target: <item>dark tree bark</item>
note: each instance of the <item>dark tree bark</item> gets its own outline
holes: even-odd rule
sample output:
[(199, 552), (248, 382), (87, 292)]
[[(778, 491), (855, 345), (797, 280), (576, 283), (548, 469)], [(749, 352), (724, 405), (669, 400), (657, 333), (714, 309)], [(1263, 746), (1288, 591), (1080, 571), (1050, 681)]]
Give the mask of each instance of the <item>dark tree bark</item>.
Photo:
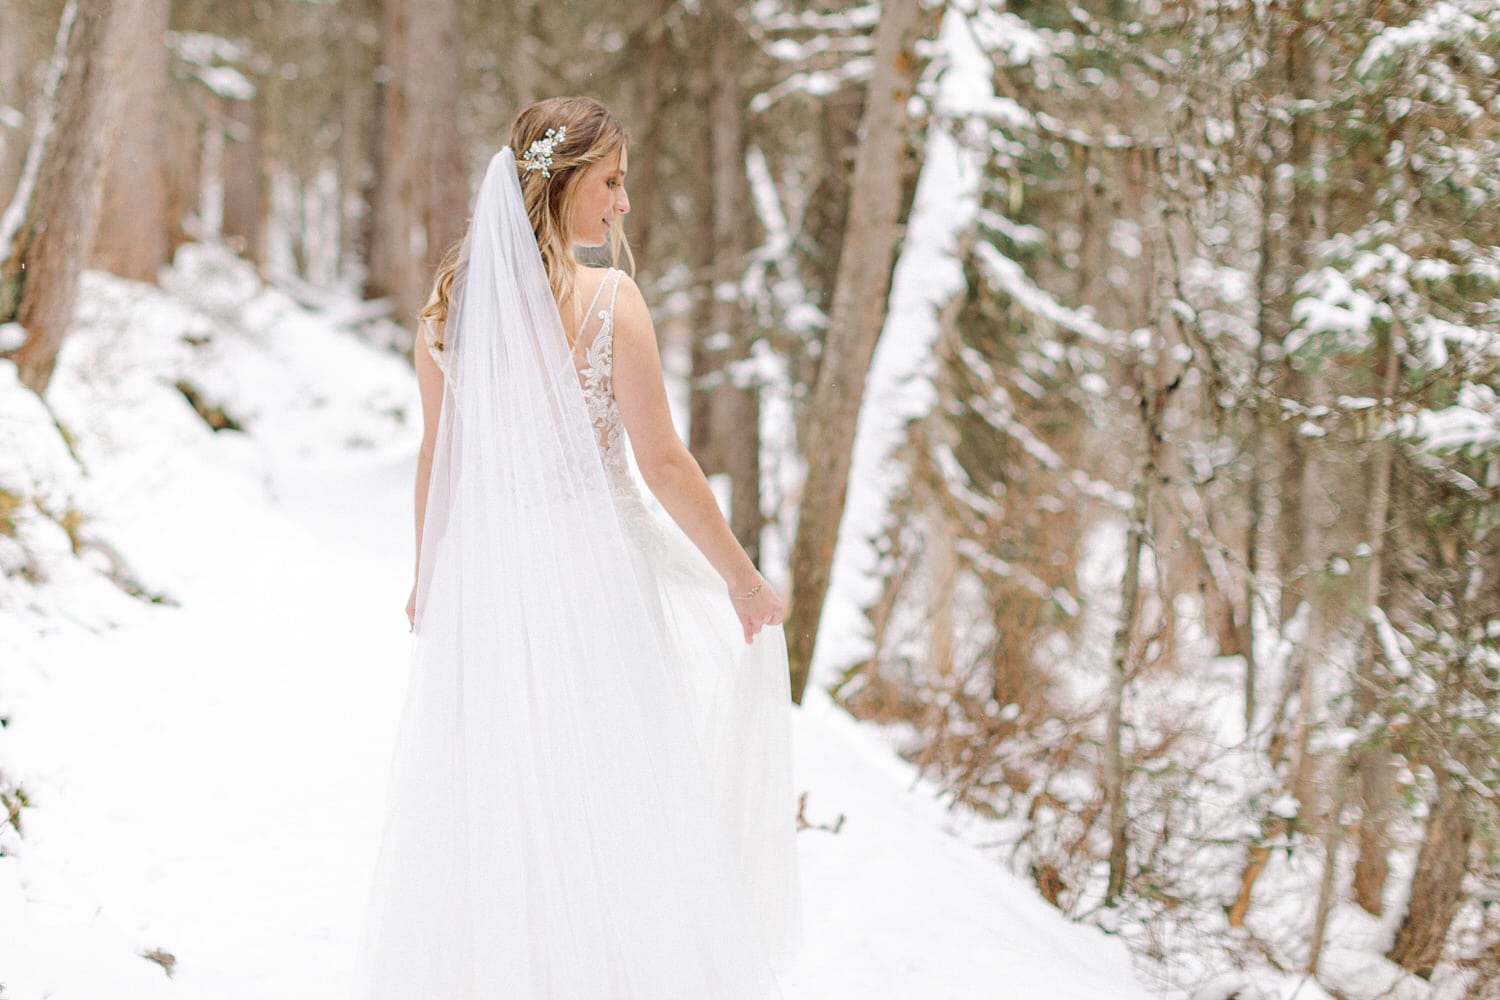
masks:
[[(222, 160), (223, 190), (222, 237), (242, 255), (258, 264), (265, 260), (262, 228), (266, 182), (262, 172), (260, 141), (261, 127), (260, 94), (250, 101), (227, 101), (222, 109), (222, 127), (225, 133)], [(253, 0), (232, 0), (222, 5), (231, 37), (248, 46), (255, 26)], [(349, 93), (359, 92), (365, 88), (348, 87)], [(343, 127), (353, 128), (352, 118)]]
[(26, 339), (12, 355), (24, 383), (40, 395), (45, 391), (72, 314), (79, 272), (86, 262), (97, 223), (103, 162), (113, 142), (118, 124), (118, 54), (107, 44), (116, 25), (132, 22), (144, 14), (142, 0), (70, 0), (63, 11), (58, 40), (64, 62), (50, 129), (40, 131), (46, 143), (37, 153), (40, 165), (20, 223), (0, 264), (0, 320), (17, 320), (26, 330)]
[(167, 178), (165, 159), (168, 86), (166, 36), (170, 4), (167, 0), (142, 0), (137, 17), (120, 23), (107, 44), (117, 48), (121, 75), (114, 80), (124, 91), (119, 134), (104, 169), (105, 180), (91, 264), (96, 267), (130, 279), (155, 282), (159, 268), (168, 261)]
[(804, 693), (830, 579), (835, 547), (846, 500), (854, 437), (868, 372), (883, 321), (900, 228), (909, 122), (908, 106), (917, 71), (916, 42), (936, 29), (937, 12), (925, 10), (914, 0), (888, 0), (875, 33), (875, 62), (851, 187), (848, 220), (821, 363), (801, 429), (801, 451), (807, 470), (791, 559), (792, 581), (789, 641), (793, 697), (799, 704)]
[(760, 448), (758, 387), (737, 384), (727, 369), (748, 357), (755, 333), (736, 292), (750, 246), (751, 198), (746, 170), (748, 99), (744, 89), (745, 55), (753, 46), (734, 0), (715, 0), (705, 6), (711, 19), (711, 96), (713, 201), (713, 284), (709, 327), (704, 332), (723, 348), (713, 350), (722, 379), (712, 398), (710, 421), (718, 452), (731, 482), (730, 525), (752, 560), (759, 561), (760, 535), (763, 524), (760, 505)]
[[(718, 388), (716, 361), (705, 332), (712, 329), (714, 288), (713, 283), (716, 249), (714, 245), (714, 174), (712, 170), (701, 170), (694, 173), (693, 205), (688, 230), (689, 261), (693, 275), (693, 295), (691, 317), (689, 420), (689, 447), (707, 475), (724, 471), (712, 425), (712, 394)], [(694, 23), (694, 45), (698, 58), (693, 60), (690, 77), (690, 90), (697, 104), (707, 105), (712, 99), (712, 20), (704, 15)], [(715, 131), (709, 114), (690, 116), (695, 125), (695, 146), (701, 150), (712, 150)]]
[(469, 193), (467, 172), (456, 115), (461, 98), (459, 4), (454, 0), (419, 3), (415, 0), (382, 0), (380, 21), (382, 90), (375, 139), (375, 186), (372, 198), (367, 292), (391, 298), (399, 321), (413, 321), (429, 292), (434, 270), (447, 248), (463, 234)]
[(1408, 908), (1387, 957), (1404, 969), (1425, 979), (1430, 978), (1441, 955), (1450, 926), (1463, 901), (1462, 885), (1474, 832), (1472, 820), (1464, 813), (1461, 790), (1446, 778), (1429, 817), (1426, 834), (1418, 855), (1416, 870), (1412, 879)]
[(627, 51), (638, 54), (640, 68), (635, 84), (629, 127), (632, 135), (632, 146), (648, 153), (631, 161), (628, 187), (631, 195), (631, 209), (626, 225), (638, 260), (649, 267), (662, 243), (657, 221), (661, 214), (662, 193), (659, 181), (660, 169), (661, 130), (664, 121), (663, 108), (673, 54), (668, 19), (676, 0), (652, 0), (642, 8), (639, 24)]
[(817, 287), (821, 294), (819, 305), (826, 311), (832, 310), (831, 301), (840, 263), (850, 203), (850, 187), (853, 159), (859, 143), (859, 130), (866, 96), (864, 88), (850, 85), (845, 87), (821, 102), (819, 110), (821, 129), (815, 140), (820, 144), (822, 162), (826, 165), (808, 202), (806, 227), (818, 244), (818, 252), (812, 263)]
[(222, 163), (224, 191), (222, 236), (245, 257), (258, 263), (264, 260), (262, 225), (266, 183), (261, 171), (259, 133), (260, 125), (256, 101), (228, 101), (223, 112), (225, 139)]

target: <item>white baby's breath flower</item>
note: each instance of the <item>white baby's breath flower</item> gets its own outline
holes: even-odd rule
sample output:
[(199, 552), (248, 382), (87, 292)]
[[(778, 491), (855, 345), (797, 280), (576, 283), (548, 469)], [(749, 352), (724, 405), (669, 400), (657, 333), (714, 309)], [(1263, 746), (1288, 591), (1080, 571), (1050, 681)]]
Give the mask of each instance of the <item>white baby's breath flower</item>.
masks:
[(522, 162), (528, 172), (540, 170), (543, 177), (551, 178), (550, 169), (553, 162), (553, 152), (556, 145), (564, 141), (566, 134), (566, 126), (560, 126), (554, 129), (548, 129), (543, 138), (533, 141), (528, 148), (522, 158)]

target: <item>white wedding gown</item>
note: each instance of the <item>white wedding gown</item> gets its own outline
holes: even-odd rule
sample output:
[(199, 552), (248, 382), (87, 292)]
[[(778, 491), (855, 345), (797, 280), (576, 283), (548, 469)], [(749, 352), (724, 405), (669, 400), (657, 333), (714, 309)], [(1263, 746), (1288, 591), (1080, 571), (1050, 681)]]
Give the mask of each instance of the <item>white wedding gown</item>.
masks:
[[(790, 697), (784, 633), (770, 626), (747, 645), (722, 581), (678, 527), (646, 505), (632, 469), (612, 379), (613, 312), (620, 271), (605, 274), (579, 334), (578, 375), (635, 579), (603, 582), (622, 593), (637, 586), (649, 619), (634, 626), (652, 631), (664, 662), (626, 672), (610, 661), (577, 663), (550, 637), (526, 636), (524, 663), (511, 656), (478, 671), (416, 656), (395, 750), (386, 822), (355, 983), (358, 1000), (762, 1000), (781, 996), (779, 981), (802, 943), (789, 738)], [(419, 611), (416, 644), (456, 600), (435, 590)], [(428, 341), (440, 368), (446, 357)], [(512, 608), (520, 628), (531, 620)]]

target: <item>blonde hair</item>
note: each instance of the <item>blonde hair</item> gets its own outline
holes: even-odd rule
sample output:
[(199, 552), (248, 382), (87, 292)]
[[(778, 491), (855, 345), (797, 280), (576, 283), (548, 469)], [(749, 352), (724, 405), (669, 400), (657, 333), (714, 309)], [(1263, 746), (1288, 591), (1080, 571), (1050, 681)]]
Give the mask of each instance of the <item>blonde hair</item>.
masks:
[[(510, 146), (515, 151), (524, 202), (554, 297), (560, 303), (573, 297), (576, 261), (570, 237), (570, 226), (580, 180), (589, 167), (628, 145), (628, 136), (616, 117), (599, 101), (585, 97), (557, 97), (536, 103), (519, 112), (511, 129)], [(449, 248), (436, 273), (432, 296), (418, 316), (420, 322), (445, 323), (455, 275), (466, 265), (468, 234)], [(534, 141), (542, 139), (549, 129), (565, 128), (565, 141), (554, 144), (548, 177), (538, 170), (528, 171), (518, 161)], [(619, 267), (622, 257), (633, 272), (633, 259), (621, 224), (611, 227), (611, 262)]]

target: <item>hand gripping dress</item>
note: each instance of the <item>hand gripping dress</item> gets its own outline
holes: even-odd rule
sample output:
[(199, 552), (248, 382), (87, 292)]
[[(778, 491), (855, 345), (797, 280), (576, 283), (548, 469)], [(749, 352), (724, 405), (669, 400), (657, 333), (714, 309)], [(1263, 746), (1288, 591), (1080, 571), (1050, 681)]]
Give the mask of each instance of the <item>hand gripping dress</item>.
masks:
[[(768, 626), (748, 645), (720, 577), (676, 525), (646, 504), (631, 465), (612, 378), (613, 317), (620, 272), (611, 269), (603, 278), (583, 321), (575, 363), (626, 548), (639, 587), (663, 662), (627, 673), (609, 662), (573, 663), (533, 655), (465, 674), (441, 662), (415, 663), (394, 754), (386, 823), (355, 982), (358, 1000), (760, 1000), (782, 997), (779, 981), (802, 943), (789, 739), (790, 697), (784, 633)], [(554, 696), (559, 676), (572, 679), (567, 698)], [(428, 347), (441, 368), (446, 360), (428, 331)], [(428, 597), (436, 613), (445, 595)]]

